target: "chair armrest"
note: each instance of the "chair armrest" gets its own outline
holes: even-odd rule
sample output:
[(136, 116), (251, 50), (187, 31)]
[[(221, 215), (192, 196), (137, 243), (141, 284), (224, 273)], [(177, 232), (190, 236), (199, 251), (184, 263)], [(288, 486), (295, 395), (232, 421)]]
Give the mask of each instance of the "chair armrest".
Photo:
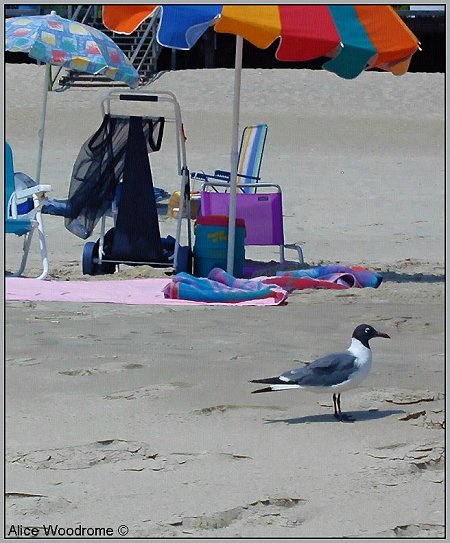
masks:
[(209, 176), (211, 177), (220, 179), (224, 179), (229, 180), (231, 175), (232, 174), (228, 171), (220, 170), (215, 170), (214, 175), (215, 176)]
[(43, 193), (52, 191), (52, 189), (51, 185), (36, 185), (25, 189), (16, 191), (15, 193), (17, 199), (25, 198), (31, 196), (35, 194)]
[(242, 178), (255, 180), (258, 181), (262, 178), (258, 176), (253, 176), (242, 174), (237, 173), (237, 176)]
[[(214, 177), (221, 178), (221, 177), (225, 178), (229, 178), (232, 174), (228, 171), (220, 170), (215, 170), (214, 175), (209, 177)], [(258, 180), (262, 178), (258, 176), (252, 176), (244, 174), (237, 173), (237, 176), (242, 178)]]
[(192, 179), (197, 179), (206, 180), (208, 177), (208, 175), (201, 171), (199, 172), (191, 172), (191, 174), (190, 175)]
[(191, 178), (194, 179), (200, 179), (205, 181), (208, 179), (218, 179), (222, 181), (229, 181), (229, 172), (224, 171), (220, 170), (216, 170), (213, 174), (208, 174), (202, 171), (198, 172), (191, 172)]

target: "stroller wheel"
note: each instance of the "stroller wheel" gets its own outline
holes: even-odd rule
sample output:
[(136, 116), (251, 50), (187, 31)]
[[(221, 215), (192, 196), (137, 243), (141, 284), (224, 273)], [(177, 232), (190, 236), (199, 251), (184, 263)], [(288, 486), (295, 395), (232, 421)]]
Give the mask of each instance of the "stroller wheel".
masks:
[(82, 273), (86, 275), (93, 275), (114, 274), (116, 267), (115, 263), (109, 262), (98, 262), (99, 254), (99, 241), (95, 242), (90, 242), (86, 243), (83, 249), (82, 260)]
[(95, 275), (98, 267), (94, 260), (94, 259), (98, 258), (98, 244), (93, 242), (89, 242), (84, 245), (82, 256), (82, 273), (85, 275)]
[(177, 266), (174, 272), (177, 274), (181, 272), (185, 272), (191, 274), (192, 272), (192, 252), (190, 248), (184, 246), (180, 246), (178, 250)]

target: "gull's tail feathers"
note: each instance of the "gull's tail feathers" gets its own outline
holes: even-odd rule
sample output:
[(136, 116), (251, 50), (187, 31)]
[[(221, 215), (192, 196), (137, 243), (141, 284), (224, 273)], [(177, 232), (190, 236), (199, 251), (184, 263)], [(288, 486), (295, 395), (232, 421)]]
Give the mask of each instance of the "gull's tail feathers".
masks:
[(286, 382), (286, 380), (283, 380), (278, 377), (273, 377), (271, 378), (259, 379), (251, 380), (250, 383), (259, 383), (266, 384), (271, 385), (251, 392), (254, 393), (259, 393), (277, 391), (284, 390), (288, 390), (296, 388), (301, 388), (296, 383), (292, 382)]

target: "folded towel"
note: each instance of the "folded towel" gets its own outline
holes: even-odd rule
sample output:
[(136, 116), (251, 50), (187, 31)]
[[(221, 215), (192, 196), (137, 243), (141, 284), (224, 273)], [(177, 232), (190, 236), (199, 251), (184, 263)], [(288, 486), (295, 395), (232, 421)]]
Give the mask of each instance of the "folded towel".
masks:
[(220, 268), (215, 268), (210, 271), (207, 278), (199, 278), (183, 272), (178, 274), (173, 277), (171, 282), (167, 284), (163, 290), (165, 298), (180, 299), (208, 302), (223, 302), (234, 303), (249, 300), (261, 299), (271, 297), (275, 299), (276, 303), (281, 303), (286, 299), (287, 295), (286, 291), (273, 285), (265, 285), (262, 281), (254, 280), (237, 279)]

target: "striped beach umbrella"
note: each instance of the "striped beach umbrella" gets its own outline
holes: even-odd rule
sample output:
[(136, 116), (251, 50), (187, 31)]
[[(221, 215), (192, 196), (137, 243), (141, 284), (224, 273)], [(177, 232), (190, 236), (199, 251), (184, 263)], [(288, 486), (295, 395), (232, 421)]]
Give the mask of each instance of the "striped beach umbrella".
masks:
[(263, 50), (279, 39), (275, 57), (282, 61), (307, 61), (322, 57), (329, 57), (324, 63), (323, 68), (343, 78), (350, 79), (355, 78), (365, 70), (377, 68), (398, 75), (406, 74), (413, 54), (419, 49), (419, 41), (390, 6), (383, 5), (206, 5), (103, 5), (103, 21), (106, 27), (119, 33), (130, 34), (146, 19), (159, 13), (160, 19), (157, 32), (157, 40), (163, 46), (183, 50), (191, 49), (208, 28), (213, 27), (216, 32), (236, 34), (235, 74), (230, 164), (230, 197), (227, 272), (233, 273), (236, 206), (236, 186), (238, 154), (239, 114), (243, 38)]

